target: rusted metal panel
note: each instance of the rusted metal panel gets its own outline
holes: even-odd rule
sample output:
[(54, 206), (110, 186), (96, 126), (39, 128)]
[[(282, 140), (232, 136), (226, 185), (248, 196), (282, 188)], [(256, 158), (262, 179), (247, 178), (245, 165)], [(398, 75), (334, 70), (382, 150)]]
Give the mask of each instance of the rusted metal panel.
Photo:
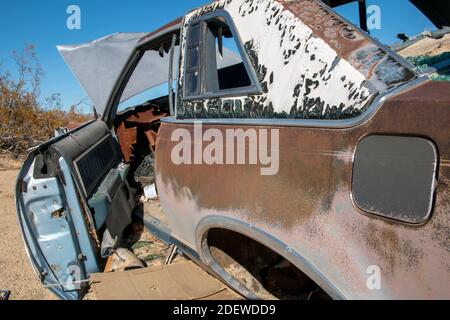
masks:
[(231, 16), (242, 44), (261, 85), (262, 93), (254, 95), (184, 101), (182, 93), (178, 95), (178, 118), (185, 119), (200, 118), (256, 118), (321, 119), (336, 120), (356, 117), (366, 110), (371, 101), (378, 95), (416, 78), (417, 74), (401, 63), (401, 59), (377, 45), (364, 33), (351, 25), (316, 0), (224, 0), (214, 2), (190, 13), (186, 16), (181, 34), (182, 41), (179, 88), (184, 88), (184, 67), (187, 29), (191, 21), (211, 12), (225, 11)]
[(288, 10), (294, 14), (304, 23), (310, 27), (314, 35), (329, 44), (338, 54), (341, 58), (346, 60), (351, 64), (359, 71), (365, 75), (367, 79), (377, 83), (381, 89), (380, 82), (388, 89), (411, 80), (417, 76), (414, 73), (403, 66), (398, 62), (396, 57), (377, 45), (365, 34), (325, 7), (320, 1), (312, 0), (277, 0)]
[(157, 127), (152, 126), (161, 119), (167, 116), (167, 114), (162, 112), (160, 108), (156, 105), (146, 104), (148, 105), (141, 106), (136, 109), (128, 111), (124, 114), (117, 117), (115, 127), (123, 157), (126, 163), (130, 163), (133, 159), (133, 147), (138, 141), (138, 130), (143, 131), (147, 138), (150, 146), (153, 151), (156, 143)]
[[(450, 147), (448, 129), (450, 114), (450, 83), (428, 81), (386, 101), (370, 120), (354, 128), (342, 129), (280, 127), (279, 145), (280, 155), (279, 174), (272, 176), (261, 176), (258, 165), (175, 165), (171, 160), (171, 151), (176, 143), (171, 141), (171, 134), (177, 127), (193, 132), (193, 125), (162, 123), (157, 144), (158, 151), (156, 161), (157, 183), (162, 205), (169, 214), (168, 220), (174, 235), (189, 246), (196, 248), (195, 229), (201, 219), (213, 215), (238, 219), (268, 233), (305, 258), (349, 298), (450, 298), (450, 287), (444, 284), (450, 283), (450, 219), (448, 213), (450, 209)], [(405, 225), (366, 214), (357, 208), (351, 197), (353, 154), (358, 143), (362, 138), (374, 134), (403, 135), (425, 137), (434, 142), (440, 154), (438, 183), (434, 211), (430, 221), (421, 227)], [(381, 290), (369, 290), (367, 286), (367, 270), (372, 264), (381, 268), (382, 285)], [(259, 127), (226, 125), (214, 126), (204, 124), (204, 130), (214, 127), (222, 132), (229, 128), (275, 129), (272, 127)]]
[(116, 128), (116, 132), (119, 142), (122, 154), (124, 158), (125, 163), (130, 163), (133, 149), (133, 145), (135, 145), (137, 141), (137, 127), (127, 128), (126, 129), (125, 122), (121, 122)]
[(149, 130), (145, 131), (145, 134), (151, 147), (152, 147), (153, 150), (156, 144), (157, 132), (156, 132), (152, 130)]

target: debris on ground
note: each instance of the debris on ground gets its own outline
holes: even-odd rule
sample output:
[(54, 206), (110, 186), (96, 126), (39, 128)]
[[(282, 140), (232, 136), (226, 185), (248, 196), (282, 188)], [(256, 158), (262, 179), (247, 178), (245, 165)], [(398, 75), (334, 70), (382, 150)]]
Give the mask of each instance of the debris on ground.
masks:
[(166, 258), (166, 259), (164, 263), (166, 265), (171, 264), (177, 252), (178, 248), (176, 245), (172, 244), (170, 247), (170, 251)]
[[(133, 222), (127, 229), (124, 235), (123, 243), (123, 247), (116, 249), (114, 253), (107, 260), (104, 271), (106, 273), (118, 273), (133, 269), (142, 269), (152, 267), (182, 263), (186, 263), (190, 261), (178, 251), (177, 246), (170, 244), (166, 244), (157, 238), (148, 231), (139, 220)], [(92, 288), (95, 284), (95, 280), (91, 279), (91, 285), (88, 290), (83, 299), (86, 300), (92, 300), (101, 299)], [(146, 204), (157, 206), (159, 205), (159, 201), (148, 200)]]
[(108, 258), (105, 268), (104, 272), (109, 272), (122, 271), (139, 268), (143, 268), (144, 264), (133, 252), (127, 249), (123, 248), (117, 248), (113, 254)]
[[(115, 271), (95, 274), (91, 275), (91, 284), (83, 300), (117, 300), (141, 300), (184, 299), (188, 300), (209, 299), (225, 300), (242, 299), (242, 297), (178, 252), (177, 246), (173, 244), (167, 245), (151, 234), (141, 225), (134, 223), (128, 228), (129, 235), (125, 237), (124, 244), (127, 248), (117, 249), (111, 260), (110, 265), (106, 267), (105, 271)], [(143, 267), (124, 269), (125, 261), (132, 261), (137, 258), (141, 263)], [(114, 267), (113, 260), (119, 258), (118, 266)]]
[(150, 266), (161, 265), (165, 264), (166, 259), (172, 254), (173, 257), (171, 259), (173, 263), (178, 262), (187, 261), (187, 259), (183, 256), (181, 254), (175, 255), (171, 251), (172, 246), (164, 243), (149, 232), (146, 228), (142, 227), (142, 230), (138, 240), (130, 238), (126, 240), (128, 240), (128, 247), (136, 256), (138, 258), (143, 261), (145, 266), (149, 267)]
[(9, 300), (11, 293), (11, 291), (7, 290), (0, 290), (0, 301), (2, 301)]
[(211, 276), (201, 268), (191, 261), (185, 261), (166, 265), (152, 266), (152, 267), (113, 273), (98, 273), (92, 275), (92, 287), (98, 299), (105, 300), (212, 300), (230, 300), (243, 299), (239, 295), (235, 293), (218, 280)]
[(143, 188), (144, 192), (144, 195), (146, 199), (151, 200), (157, 199), (158, 197), (156, 189), (155, 184), (152, 184), (147, 186)]

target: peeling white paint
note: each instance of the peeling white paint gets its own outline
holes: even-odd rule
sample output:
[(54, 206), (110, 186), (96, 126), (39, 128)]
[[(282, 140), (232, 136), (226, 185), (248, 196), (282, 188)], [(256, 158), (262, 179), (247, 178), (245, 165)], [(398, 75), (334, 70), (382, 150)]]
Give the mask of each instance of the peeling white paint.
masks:
[[(266, 83), (268, 92), (251, 98), (261, 107), (272, 106), (275, 113), (289, 115), (293, 109), (300, 113), (312, 110), (322, 116), (333, 107), (341, 112), (351, 110), (362, 111), (367, 105), (373, 95), (364, 85), (366, 77), (345, 60), (339, 58), (335, 50), (322, 40), (313, 36), (312, 30), (278, 2), (271, 0), (244, 1), (240, 0), (221, 0), (192, 12), (186, 16), (182, 38), (186, 38), (186, 27), (193, 18), (219, 8), (229, 12), (238, 31), (242, 45), (252, 42), (258, 59), (258, 64), (264, 66), (267, 70), (265, 77), (261, 81)], [(183, 64), (184, 56), (182, 56), (180, 77), (183, 75)], [(244, 105), (244, 96), (226, 99), (241, 99)], [(309, 107), (305, 106), (305, 99), (311, 103)], [(203, 100), (204, 106), (208, 104), (209, 100)], [(273, 12), (279, 12), (275, 17)], [(273, 82), (269, 83), (272, 75)]]

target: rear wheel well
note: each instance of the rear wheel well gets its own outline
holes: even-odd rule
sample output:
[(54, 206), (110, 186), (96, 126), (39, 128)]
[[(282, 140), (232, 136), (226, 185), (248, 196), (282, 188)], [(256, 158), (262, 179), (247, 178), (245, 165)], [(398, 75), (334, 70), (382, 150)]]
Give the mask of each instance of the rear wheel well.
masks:
[[(250, 292), (259, 298), (264, 299), (297, 299), (301, 300), (318, 299), (330, 299), (330, 297), (309, 277), (292, 263), (275, 251), (255, 240), (238, 232), (223, 228), (212, 228), (207, 231), (205, 238), (206, 248), (214, 262), (220, 267), (222, 272), (231, 277), (239, 283), (238, 287), (231, 285), (238, 291)], [(242, 285), (245, 289), (239, 290)]]

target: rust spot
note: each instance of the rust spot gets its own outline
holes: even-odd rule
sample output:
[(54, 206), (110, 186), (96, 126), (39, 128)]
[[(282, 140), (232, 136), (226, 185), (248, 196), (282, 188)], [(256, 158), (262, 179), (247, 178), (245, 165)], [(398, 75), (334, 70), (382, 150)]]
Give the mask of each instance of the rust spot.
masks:
[(413, 241), (399, 237), (395, 228), (399, 226), (390, 226), (381, 227), (380, 225), (370, 222), (361, 229), (362, 233), (366, 242), (383, 260), (387, 262), (388, 270), (386, 270), (391, 277), (399, 268), (411, 271), (420, 265), (420, 261), (424, 256), (423, 250), (418, 248), (416, 244)]
[(138, 141), (138, 132), (142, 131), (147, 138), (150, 146), (153, 150), (156, 144), (156, 138), (159, 126), (159, 121), (168, 114), (163, 112), (159, 106), (148, 103), (133, 109), (132, 109), (122, 114), (118, 115), (115, 121), (116, 132), (118, 137), (122, 154), (126, 163), (130, 163), (133, 159), (133, 147)]
[(314, 36), (323, 40), (332, 48), (336, 51), (339, 56), (347, 61), (370, 80), (382, 81), (388, 89), (416, 78), (416, 75), (411, 71), (405, 68), (385, 51), (376, 45), (365, 35), (360, 31), (321, 4), (320, 1), (312, 0), (276, 0), (283, 5), (283, 7), (291, 12), (311, 29)]
[[(295, 134), (296, 129), (283, 129), (280, 135), (280, 150), (284, 150), (284, 154), (280, 159), (280, 170), (276, 176), (260, 176), (260, 166), (246, 165), (181, 165), (177, 166), (172, 163), (169, 152), (166, 159), (159, 161), (165, 164), (159, 168), (164, 183), (171, 185), (180, 201), (186, 195), (183, 189), (188, 188), (198, 208), (227, 211), (237, 210), (248, 215), (249, 219), (275, 225), (287, 230), (307, 221), (316, 211), (325, 212), (329, 210), (335, 192), (340, 181), (342, 162), (328, 151), (333, 150), (329, 136), (319, 137), (312, 132), (306, 133), (300, 137)], [(168, 150), (172, 150), (175, 143), (170, 142), (170, 133), (174, 126), (165, 124), (161, 127), (160, 140), (169, 143)], [(182, 126), (193, 134), (193, 126)], [(226, 127), (221, 126), (220, 130), (225, 134)], [(204, 125), (204, 131), (210, 126)], [(299, 141), (293, 145), (292, 141)]]
[[(437, 245), (442, 247), (446, 249), (450, 254), (450, 226), (449, 219), (445, 217), (447, 217), (450, 210), (450, 168), (446, 166), (441, 165), (440, 169), (439, 182), (438, 187), (436, 193), (437, 197), (435, 207), (436, 214), (438, 218), (433, 219), (434, 232), (432, 233), (432, 237), (433, 241), (435, 241)], [(449, 262), (449, 268), (450, 266), (450, 260)]]

